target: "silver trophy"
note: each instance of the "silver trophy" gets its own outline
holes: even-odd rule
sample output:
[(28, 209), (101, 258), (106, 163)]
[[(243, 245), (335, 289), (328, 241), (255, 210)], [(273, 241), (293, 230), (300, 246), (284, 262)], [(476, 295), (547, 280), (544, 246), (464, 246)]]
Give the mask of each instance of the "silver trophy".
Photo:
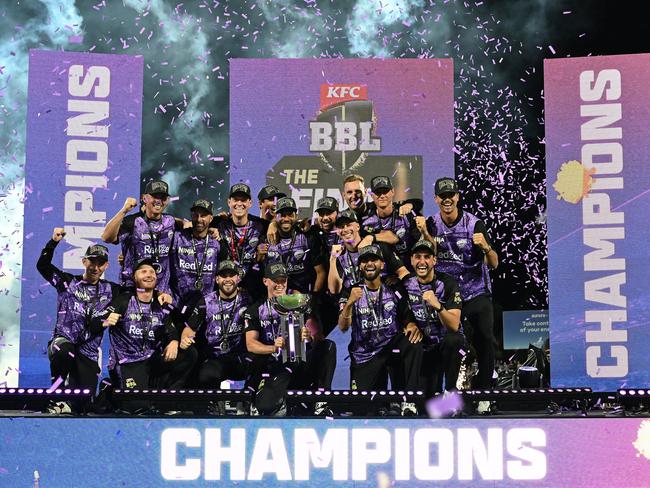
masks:
[(302, 340), (301, 331), (305, 324), (305, 315), (309, 313), (310, 305), (310, 299), (309, 295), (301, 294), (291, 294), (273, 298), (271, 301), (273, 308), (280, 314), (281, 320), (279, 330), (280, 335), (285, 338), (285, 344), (282, 350), (282, 362), (298, 362), (307, 360), (306, 351), (306, 341)]

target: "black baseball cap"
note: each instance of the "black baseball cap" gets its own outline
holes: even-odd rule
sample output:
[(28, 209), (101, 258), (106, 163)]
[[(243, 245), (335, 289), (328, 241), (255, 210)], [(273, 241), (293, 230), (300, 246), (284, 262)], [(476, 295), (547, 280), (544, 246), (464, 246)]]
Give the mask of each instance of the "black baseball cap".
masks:
[(376, 257), (383, 261), (384, 260), (382, 252), (379, 246), (374, 244), (372, 244), (359, 249), (359, 253), (358, 260), (360, 262), (368, 257)]
[(443, 194), (454, 193), (459, 193), (457, 182), (453, 178), (449, 177), (444, 177), (436, 180), (434, 188), (435, 196), (439, 196)]
[(265, 267), (264, 276), (266, 278), (273, 280), (280, 278), (284, 278), (288, 277), (287, 269), (284, 264), (280, 263), (272, 263), (274, 264), (269, 264)]
[(350, 209), (346, 209), (338, 214), (335, 223), (336, 227), (341, 227), (349, 222), (358, 222), (358, 218), (355, 212)]
[(205, 199), (197, 199), (197, 200), (193, 202), (191, 209), (190, 208), (191, 211), (197, 208), (200, 208), (206, 210), (209, 214), (213, 215), (213, 204), (212, 202)]
[(239, 274), (239, 269), (237, 265), (234, 261), (228, 260), (224, 260), (219, 263), (217, 270), (217, 275), (219, 275), (225, 272), (227, 272), (235, 274)]
[(429, 241), (427, 240), (421, 239), (415, 243), (411, 250), (412, 254), (419, 250), (426, 250), (430, 252), (430, 253), (434, 255), (436, 254), (434, 245)]
[(157, 266), (155, 266), (155, 261), (151, 258), (143, 258), (138, 261), (137, 262), (133, 268), (133, 273), (134, 273), (141, 267), (147, 265), (151, 266), (157, 274)]
[(394, 188), (389, 177), (385, 176), (377, 176), (372, 178), (371, 183), (371, 190), (373, 193), (377, 190), (384, 189), (390, 190)]
[(335, 198), (329, 197), (324, 197), (319, 199), (316, 207), (316, 211), (321, 210), (327, 210), (331, 212), (338, 211), (339, 207), (338, 202)]
[(89, 259), (90, 258), (97, 258), (106, 261), (108, 260), (109, 253), (108, 248), (104, 246), (99, 244), (95, 244), (88, 247), (83, 258)]
[(250, 188), (247, 184), (243, 183), (237, 183), (233, 185), (230, 187), (229, 197), (233, 197), (236, 193), (244, 194), (247, 198), (251, 199), (251, 192)]
[(263, 187), (258, 194), (258, 199), (261, 200), (279, 198), (284, 197), (287, 195), (280, 191), (279, 188), (273, 185), (268, 185)]
[(276, 212), (279, 213), (284, 210), (292, 210), (295, 212), (297, 211), (297, 207), (295, 202), (293, 198), (287, 197), (283, 197), (278, 200), (276, 206)]
[(144, 193), (149, 195), (160, 194), (169, 195), (169, 188), (167, 183), (161, 180), (154, 180), (147, 183), (145, 189)]

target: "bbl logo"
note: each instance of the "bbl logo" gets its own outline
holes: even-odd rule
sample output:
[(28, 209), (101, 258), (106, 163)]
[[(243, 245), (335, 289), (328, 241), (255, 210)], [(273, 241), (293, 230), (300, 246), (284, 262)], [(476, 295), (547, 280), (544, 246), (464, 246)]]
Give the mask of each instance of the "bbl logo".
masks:
[(418, 198), (422, 196), (423, 170), (422, 156), (415, 154), (382, 154), (390, 150), (376, 134), (377, 120), (374, 103), (368, 98), (371, 87), (358, 83), (320, 85), (318, 103), (314, 100), (314, 114), (308, 122), (308, 136), (305, 141), (305, 154), (284, 155), (266, 174), (266, 183), (277, 186), (279, 190), (294, 199), (301, 217), (309, 217), (313, 215), (317, 201), (325, 196), (337, 199), (341, 210), (346, 208), (341, 192), (344, 178), (353, 173), (361, 174), (367, 181), (378, 174), (392, 175), (396, 199)]
[(364, 162), (369, 152), (381, 152), (381, 139), (372, 135), (377, 124), (372, 102), (367, 99), (367, 87), (363, 85), (321, 85), (320, 92), (320, 111), (315, 120), (309, 123), (310, 137), (309, 152), (319, 152), (324, 162), (337, 172), (342, 173), (353, 170)]

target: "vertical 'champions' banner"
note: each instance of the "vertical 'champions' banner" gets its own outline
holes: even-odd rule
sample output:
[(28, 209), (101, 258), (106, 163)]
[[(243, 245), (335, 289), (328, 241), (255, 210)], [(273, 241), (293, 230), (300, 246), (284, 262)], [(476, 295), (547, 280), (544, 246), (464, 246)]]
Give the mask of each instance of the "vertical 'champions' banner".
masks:
[(397, 200), (426, 197), (425, 211), (428, 215), (434, 211), (432, 189), (435, 178), (454, 174), (453, 141), (453, 62), (447, 59), (401, 60), (351, 59), (347, 60), (257, 59), (234, 59), (230, 65), (231, 89), (230, 95), (231, 181), (247, 181), (255, 192), (265, 185), (272, 184), (294, 197), (302, 215), (311, 216), (318, 199), (324, 196), (336, 197), (342, 204), (341, 190), (344, 177), (351, 173), (362, 174), (369, 185), (370, 177), (378, 175), (392, 176)]
[(650, 198), (650, 172), (648, 163), (650, 114), (650, 54), (545, 60), (545, 89), (548, 207), (549, 289), (552, 380), (555, 386), (584, 385), (602, 391), (614, 390), (619, 387), (646, 387), (650, 382), (650, 299), (648, 283), (648, 257)]
[[(67, 272), (80, 275), (83, 271), (81, 259), (88, 245), (100, 242), (101, 233), (111, 213), (126, 197), (139, 193), (142, 99), (143, 58), (138, 56), (42, 51), (30, 51), (29, 64), (24, 233), (20, 360), (20, 385), (49, 384), (49, 374), (46, 346), (56, 319), (56, 291), (37, 273), (36, 264), (41, 250), (51, 237), (53, 227), (64, 227), (66, 234), (55, 253), (54, 264)], [(115, 280), (118, 275), (117, 248), (112, 248), (107, 278)]]

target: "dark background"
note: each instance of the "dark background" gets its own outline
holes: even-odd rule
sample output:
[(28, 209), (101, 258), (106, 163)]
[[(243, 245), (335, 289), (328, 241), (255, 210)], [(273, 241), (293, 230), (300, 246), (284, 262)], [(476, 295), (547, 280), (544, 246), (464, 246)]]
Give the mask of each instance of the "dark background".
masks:
[(546, 197), (543, 110), (543, 58), (649, 52), (648, 13), (642, 2), (581, 1), (367, 1), (345, 2), (323, 1), (160, 1), (150, 5), (141, 0), (63, 2), (30, 0), (0, 5), (0, 148), (4, 169), (0, 183), (4, 189), (20, 178), (24, 156), (24, 110), (27, 52), (30, 47), (145, 55), (142, 160), (142, 189), (147, 180), (162, 177), (171, 184), (172, 192), (181, 198), (169, 207), (176, 215), (187, 215), (190, 202), (199, 194), (223, 205), (227, 193), (229, 97), (228, 59), (240, 57), (453, 57), (455, 65), (455, 105), (456, 173), (462, 190), (464, 207), (484, 219), (502, 263), (493, 275), (496, 306), (506, 310), (547, 308)]

